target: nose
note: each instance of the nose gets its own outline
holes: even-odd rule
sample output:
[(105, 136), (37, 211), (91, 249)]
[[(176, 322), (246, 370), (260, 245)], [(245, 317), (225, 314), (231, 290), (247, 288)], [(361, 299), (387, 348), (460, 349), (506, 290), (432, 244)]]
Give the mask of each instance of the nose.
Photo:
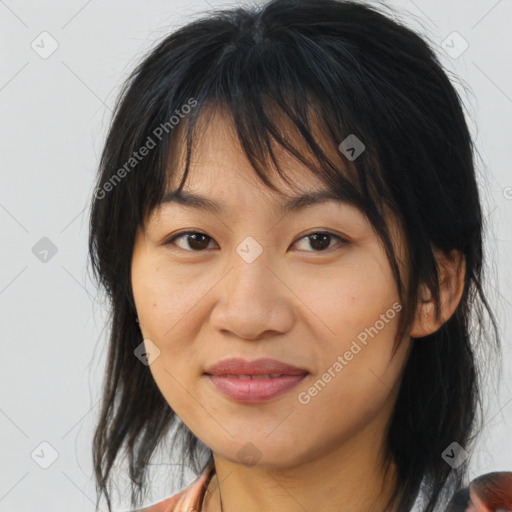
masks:
[(229, 333), (240, 338), (248, 340), (256, 340), (274, 334), (282, 334), (291, 329), (294, 321), (293, 299), (294, 295), (277, 271), (269, 267), (261, 256), (250, 264), (235, 254), (231, 269), (215, 288), (217, 296), (210, 319), (213, 327), (224, 334)]

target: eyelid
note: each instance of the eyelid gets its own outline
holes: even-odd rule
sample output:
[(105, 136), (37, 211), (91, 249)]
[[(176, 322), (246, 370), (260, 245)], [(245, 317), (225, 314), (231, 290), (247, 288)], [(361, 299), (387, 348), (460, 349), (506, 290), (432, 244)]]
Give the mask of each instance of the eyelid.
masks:
[[(189, 229), (188, 230), (182, 231), (174, 234), (164, 240), (161, 245), (167, 246), (170, 245), (175, 245), (174, 241), (179, 238), (189, 234), (195, 234), (204, 235), (214, 241), (213, 237), (211, 237), (207, 234), (199, 230)], [(196, 252), (196, 253), (205, 252), (205, 250), (200, 251), (196, 251), (184, 249), (176, 246), (177, 249), (182, 251), (191, 253)]]
[[(293, 241), (292, 245), (296, 244), (297, 242), (314, 234), (327, 234), (333, 238), (337, 238), (341, 243), (341, 247), (351, 243), (349, 239), (346, 237), (327, 229), (317, 228), (299, 236)], [(214, 241), (215, 239), (202, 231), (191, 229), (179, 232), (164, 240), (163, 245), (174, 245), (175, 240), (187, 234), (198, 234), (203, 235)], [(300, 251), (303, 252), (308, 252), (320, 254), (324, 253), (329, 253), (333, 250), (339, 249), (336, 245), (325, 250), (319, 251)], [(196, 251), (182, 248), (176, 246), (178, 250), (191, 253), (197, 253), (206, 252), (206, 249)]]

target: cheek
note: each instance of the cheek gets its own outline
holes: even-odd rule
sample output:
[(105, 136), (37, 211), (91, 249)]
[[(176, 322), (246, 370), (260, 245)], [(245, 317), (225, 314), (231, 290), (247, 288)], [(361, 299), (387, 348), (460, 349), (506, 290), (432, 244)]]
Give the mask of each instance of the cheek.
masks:
[[(316, 323), (326, 334), (330, 344), (335, 343), (341, 350), (348, 341), (347, 351), (351, 340), (360, 335), (361, 341), (370, 336), (368, 332), (377, 321), (377, 330), (394, 337), (390, 325), (397, 322), (392, 320), (399, 315), (400, 305), (393, 308), (393, 304), (398, 303), (398, 296), (394, 279), (388, 265), (383, 265), (381, 261), (385, 256), (378, 253), (358, 251), (354, 251), (340, 260), (339, 264), (314, 272), (295, 280), (294, 291), (315, 315)], [(381, 315), (386, 316), (382, 322)]]
[(149, 367), (154, 380), (168, 404), (182, 418), (188, 418), (192, 404), (189, 393), (185, 392), (185, 388), (195, 393), (191, 385), (193, 365), (198, 359), (197, 346), (189, 341), (197, 335), (196, 329), (200, 330), (200, 322), (194, 322), (197, 306), (200, 300), (201, 290), (184, 282), (175, 271), (169, 272), (159, 259), (141, 258), (133, 260), (132, 269), (132, 286), (134, 299), (139, 319), (139, 325), (144, 339), (148, 339), (157, 346), (160, 352)]
[(191, 398), (197, 394), (196, 386), (202, 369), (197, 361), (205, 360), (204, 352), (208, 348), (191, 342), (199, 336), (204, 320), (204, 310), (205, 296), (215, 281), (195, 270), (198, 275), (192, 276), (190, 270), (186, 276), (180, 275), (179, 269), (172, 268), (156, 256), (153, 260), (146, 258), (134, 259), (132, 266), (132, 284), (135, 303), (139, 317), (139, 324), (144, 338), (152, 341), (158, 348), (160, 352), (149, 368), (156, 384), (169, 405), (183, 420), (194, 421), (194, 416), (197, 405)]
[(305, 302), (322, 320), (314, 319), (315, 325), (321, 326), (315, 334), (315, 375), (302, 390), (300, 412), (303, 422), (314, 424), (321, 417), (325, 417), (324, 428), (335, 438), (341, 426), (345, 426), (347, 435), (362, 427), (378, 413), (396, 389), (411, 344), (405, 339), (395, 355), (391, 358), (401, 308), (391, 272), (371, 258), (358, 258), (329, 275), (319, 274), (311, 277), (310, 282), (301, 281), (302, 290), (296, 294), (307, 298)]
[[(322, 448), (328, 451), (330, 446), (347, 440), (367, 429), (370, 424), (375, 435), (371, 438), (377, 443), (383, 442), (379, 434), (385, 431), (387, 418), (391, 415), (397, 395), (400, 375), (407, 358), (408, 344), (404, 341), (392, 360), (390, 359), (391, 345), (376, 337), (349, 360), (341, 371), (336, 371), (333, 362), (341, 351), (334, 348), (326, 366), (326, 372), (315, 376), (302, 391), (301, 404), (296, 406), (294, 420), (297, 425), (310, 426), (299, 434), (297, 429), (291, 430), (288, 435), (308, 447), (311, 443), (308, 436), (316, 435)], [(314, 451), (319, 447), (311, 444), (310, 449)]]
[[(187, 319), (194, 314), (194, 309), (212, 286), (206, 275), (202, 277), (193, 275), (188, 271), (186, 276), (178, 269), (172, 268), (160, 257), (134, 259), (132, 266), (132, 284), (134, 299), (139, 317), (141, 328), (145, 336), (163, 343), (167, 339), (176, 337), (176, 333), (185, 323), (188, 330), (188, 337), (194, 336), (194, 326), (199, 327), (197, 323), (191, 324)], [(198, 267), (196, 273), (200, 273)]]

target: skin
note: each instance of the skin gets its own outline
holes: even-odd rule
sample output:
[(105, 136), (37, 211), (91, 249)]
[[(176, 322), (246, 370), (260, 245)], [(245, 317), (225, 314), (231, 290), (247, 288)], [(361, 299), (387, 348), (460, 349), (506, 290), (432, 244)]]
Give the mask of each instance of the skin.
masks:
[[(399, 301), (392, 272), (380, 240), (363, 214), (353, 206), (330, 201), (285, 215), (276, 209), (283, 199), (260, 182), (238, 144), (228, 118), (219, 110), (207, 125), (193, 158), (185, 189), (200, 193), (225, 205), (225, 213), (214, 214), (175, 204), (165, 204), (153, 211), (144, 229), (138, 230), (132, 260), (132, 287), (142, 335), (156, 345), (161, 352), (149, 368), (166, 401), (193, 433), (213, 451), (217, 473), (206, 493), (203, 512), (216, 512), (223, 511), (270, 512), (337, 511), (382, 511), (396, 484), (396, 469), (393, 464), (386, 476), (383, 470), (385, 432), (395, 403), (401, 377), (412, 343), (407, 337), (391, 360), (399, 314), (389, 321), (307, 405), (298, 402), (298, 394), (309, 389), (349, 349), (353, 341)], [(203, 375), (206, 366), (235, 355), (250, 360), (268, 356), (309, 370), (310, 374), (299, 386), (265, 403), (245, 404), (232, 401), (218, 391)], [(290, 195), (326, 186), (299, 162), (280, 153), (282, 167), (293, 179), (294, 189), (276, 177), (282, 191)], [(463, 265), (455, 259), (442, 281), (443, 317), (450, 318), (462, 294)], [(434, 321), (431, 302), (421, 305), (411, 334), (418, 337), (436, 331), (441, 324)], [(264, 251), (253, 263), (246, 263), (235, 250), (248, 235), (254, 238)], [(325, 230), (348, 240), (347, 244), (333, 236), (328, 249), (320, 250), (304, 236)], [(191, 230), (209, 235), (201, 251), (185, 236), (165, 246), (171, 234)], [(256, 465), (245, 465), (237, 453), (249, 443), (255, 446), (259, 459)], [(400, 250), (400, 232), (394, 227), (395, 242)]]

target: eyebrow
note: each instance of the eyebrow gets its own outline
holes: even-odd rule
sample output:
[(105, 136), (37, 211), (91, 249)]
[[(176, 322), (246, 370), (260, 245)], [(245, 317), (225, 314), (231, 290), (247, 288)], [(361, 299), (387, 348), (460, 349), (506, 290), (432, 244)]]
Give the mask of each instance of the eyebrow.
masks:
[[(277, 208), (281, 211), (288, 212), (298, 211), (327, 201), (333, 201), (345, 204), (350, 203), (350, 201), (341, 197), (330, 190), (316, 190), (318, 191), (308, 192), (287, 199)], [(225, 209), (223, 205), (211, 199), (196, 193), (181, 190), (172, 192), (165, 194), (160, 204), (176, 203), (184, 206), (214, 213), (221, 214)]]

